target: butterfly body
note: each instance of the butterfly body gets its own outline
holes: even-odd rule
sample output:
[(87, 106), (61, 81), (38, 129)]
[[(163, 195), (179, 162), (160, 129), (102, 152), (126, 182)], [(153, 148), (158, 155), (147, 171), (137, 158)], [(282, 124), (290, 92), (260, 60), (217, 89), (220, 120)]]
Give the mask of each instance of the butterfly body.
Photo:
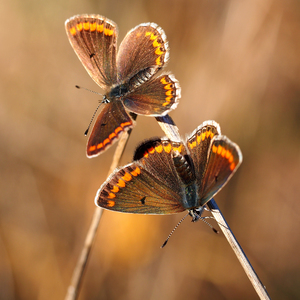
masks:
[(183, 208), (189, 210), (198, 207), (199, 205), (196, 181), (192, 163), (189, 156), (184, 156), (177, 151), (172, 153), (172, 157), (175, 169), (181, 182), (182, 186), (182, 198), (181, 200)]
[(119, 85), (114, 86), (116, 87), (112, 87), (112, 88), (109, 92), (104, 95), (104, 98), (108, 100), (109, 102), (123, 97), (130, 92), (128, 86), (125, 85), (127, 84), (121, 84)]
[(174, 142), (166, 138), (149, 140), (138, 147), (134, 155), (134, 161), (122, 168), (115, 170), (103, 184), (98, 191), (95, 200), (96, 205), (111, 210), (132, 213), (157, 214), (171, 214), (188, 210), (194, 221), (200, 217), (204, 206), (215, 194), (219, 192), (234, 173), (242, 161), (242, 155), (238, 146), (222, 135), (218, 124), (213, 121), (207, 121), (202, 124), (187, 138), (186, 142)]
[(128, 32), (117, 51), (117, 38), (118, 32), (116, 24), (112, 21), (100, 15), (78, 15), (67, 20), (65, 24), (69, 40), (76, 54), (91, 77), (104, 91), (103, 103), (106, 104), (98, 116), (87, 144), (87, 156), (90, 157), (98, 155), (107, 149), (126, 131), (134, 127), (134, 122), (126, 110), (138, 114), (149, 116), (163, 116), (177, 107), (181, 90), (178, 82), (172, 74), (166, 73), (156, 76), (158, 71), (162, 69), (169, 60), (169, 48), (164, 31), (156, 23), (142, 23)]

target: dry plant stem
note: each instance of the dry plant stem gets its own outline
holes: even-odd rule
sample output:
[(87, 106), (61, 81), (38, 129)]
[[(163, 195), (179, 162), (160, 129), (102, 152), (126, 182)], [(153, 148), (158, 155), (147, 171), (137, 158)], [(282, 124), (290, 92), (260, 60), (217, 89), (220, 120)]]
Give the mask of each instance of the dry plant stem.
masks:
[[(210, 209), (220, 228), (224, 234), (237, 257), (241, 264), (260, 299), (270, 299), (270, 298), (265, 288), (259, 279), (242, 249), (236, 239), (228, 225), (224, 217), (218, 207), (214, 199), (211, 199), (207, 205)], [(180, 137), (178, 129), (173, 121), (169, 115), (164, 116), (156, 118), (159, 124), (167, 136), (171, 140), (180, 141)]]
[[(86, 237), (84, 245), (82, 251), (78, 260), (72, 276), (71, 282), (66, 295), (65, 300), (73, 300), (77, 299), (84, 272), (86, 267), (90, 252), (92, 248), (93, 242), (95, 238), (97, 230), (103, 212), (103, 208), (97, 207), (96, 206), (90, 227)], [(131, 132), (131, 130), (123, 134), (120, 139), (117, 146), (116, 150), (114, 154), (113, 160), (109, 170), (108, 175), (110, 175), (118, 165), (125, 148)]]
[(218, 224), (222, 224), (220, 228), (227, 239), (231, 247), (235, 253), (242, 266), (258, 295), (262, 299), (271, 299), (267, 292), (265, 288), (255, 272), (249, 261), (246, 256), (241, 247), (237, 241), (220, 210), (213, 198), (207, 204), (207, 205)]
[(181, 139), (178, 128), (175, 124), (174, 122), (169, 115), (167, 115), (163, 117), (156, 117), (156, 119), (158, 123), (161, 127), (164, 132), (169, 139), (176, 142), (180, 142), (181, 140)]

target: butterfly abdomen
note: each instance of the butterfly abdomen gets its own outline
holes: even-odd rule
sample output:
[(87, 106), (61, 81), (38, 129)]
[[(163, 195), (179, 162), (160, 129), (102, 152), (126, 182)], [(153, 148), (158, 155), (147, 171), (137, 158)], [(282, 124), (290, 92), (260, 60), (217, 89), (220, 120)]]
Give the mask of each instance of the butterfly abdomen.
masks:
[(127, 81), (123, 82), (120, 84), (114, 86), (110, 91), (107, 96), (108, 99), (116, 98), (120, 98), (133, 91), (139, 86), (146, 82), (157, 72), (156, 68), (152, 68), (150, 67), (140, 71), (132, 77)]
[(177, 151), (174, 151), (172, 155), (174, 165), (177, 173), (181, 180), (184, 185), (184, 194), (183, 192), (184, 197), (182, 200), (182, 204), (186, 209), (190, 209), (197, 206), (197, 190), (196, 181), (195, 183), (196, 178), (192, 167), (188, 161), (188, 158), (181, 154)]
[(144, 83), (148, 81), (157, 71), (157, 67), (149, 67), (142, 70), (141, 70), (132, 77), (130, 78), (129, 83), (130, 86), (134, 88), (131, 89), (133, 90)]
[(189, 185), (195, 181), (195, 176), (193, 171), (191, 167), (186, 158), (177, 151), (174, 151), (172, 157), (173, 155), (173, 159), (174, 165), (179, 176), (182, 181), (185, 185)]

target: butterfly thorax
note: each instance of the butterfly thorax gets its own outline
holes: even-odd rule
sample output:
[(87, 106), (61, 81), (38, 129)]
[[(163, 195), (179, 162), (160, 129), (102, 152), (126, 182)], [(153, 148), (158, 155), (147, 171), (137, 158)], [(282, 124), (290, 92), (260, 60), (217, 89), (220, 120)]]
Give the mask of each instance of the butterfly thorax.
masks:
[(121, 98), (123, 97), (130, 92), (130, 91), (127, 84), (122, 83), (114, 86), (112, 88), (109, 92), (105, 94), (105, 98), (111, 100)]
[(108, 93), (105, 94), (106, 98), (111, 100), (117, 98), (115, 99), (121, 98), (132, 92), (138, 87), (140, 86), (147, 81), (157, 72), (157, 68), (150, 67), (142, 70), (141, 70), (134, 75), (123, 81), (113, 86)]
[(191, 209), (196, 207), (200, 205), (196, 204), (198, 203), (197, 194), (198, 196), (197, 190), (196, 179), (192, 163), (192, 161), (190, 160), (188, 155), (185, 156), (181, 154), (177, 151), (173, 151), (173, 159), (174, 165), (178, 175), (180, 178), (184, 186), (184, 190), (182, 202), (183, 206), (187, 209)]

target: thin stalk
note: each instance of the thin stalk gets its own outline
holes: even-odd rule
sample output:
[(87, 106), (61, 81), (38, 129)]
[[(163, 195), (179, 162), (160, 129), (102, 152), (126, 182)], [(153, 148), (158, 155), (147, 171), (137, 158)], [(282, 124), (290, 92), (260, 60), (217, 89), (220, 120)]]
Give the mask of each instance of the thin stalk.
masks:
[[(79, 258), (75, 267), (68, 290), (66, 295), (65, 300), (73, 300), (77, 299), (82, 281), (84, 273), (92, 247), (103, 211), (103, 209), (99, 207), (95, 207), (95, 209), (90, 227), (87, 234), (84, 245)], [(109, 170), (108, 175), (110, 175), (118, 165), (127, 144), (130, 135), (132, 130), (129, 130), (122, 135), (119, 141), (116, 149), (114, 155), (112, 163)], [(133, 119), (136, 119), (136, 115), (132, 115)]]
[(255, 290), (260, 298), (261, 299), (271, 299), (266, 290), (252, 266), (250, 262), (239, 244), (230, 228), (220, 210), (214, 199), (211, 199), (207, 204), (213, 216), (218, 224), (220, 224), (220, 228), (228, 241), (231, 247), (238, 259)]

